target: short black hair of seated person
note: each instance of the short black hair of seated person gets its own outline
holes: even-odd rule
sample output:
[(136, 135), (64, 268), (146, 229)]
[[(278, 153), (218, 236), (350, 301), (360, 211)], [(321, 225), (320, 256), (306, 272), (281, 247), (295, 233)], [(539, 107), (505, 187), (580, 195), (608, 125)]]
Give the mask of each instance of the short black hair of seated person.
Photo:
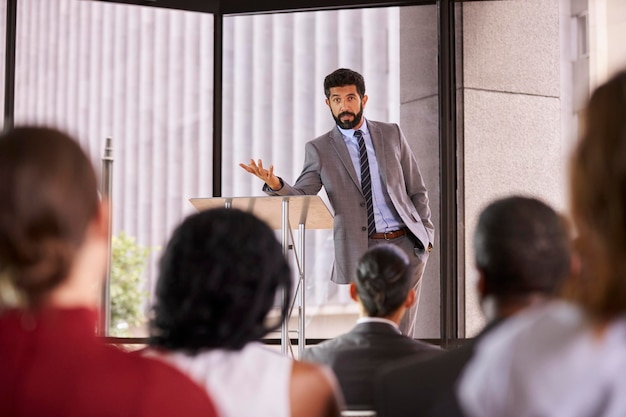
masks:
[(483, 271), (485, 277), (486, 293), (499, 297), (514, 297), (537, 293), (553, 295), (560, 290), (571, 270), (571, 242), (566, 221), (548, 205), (534, 198), (519, 196), (513, 196), (492, 202), (480, 214), (474, 236), (474, 245), (476, 266)]
[(240, 350), (249, 342), (261, 340), (265, 335), (279, 327), (287, 314), (287, 306), (283, 304), (280, 317), (273, 325), (267, 325), (266, 316), (275, 304), (276, 296), (282, 288), (290, 295), (292, 286), (290, 268), (283, 254), (281, 246), (270, 227), (252, 214), (234, 208), (206, 210), (190, 216), (174, 231), (161, 260), (156, 292), (157, 299), (150, 324), (149, 344), (171, 350), (182, 350), (193, 354), (204, 349), (220, 348), (230, 350)]
[(380, 244), (369, 249), (360, 259), (357, 265), (356, 277), (355, 282), (359, 298), (369, 317), (385, 317), (397, 310), (405, 302), (410, 286), (410, 279), (413, 272), (407, 255), (395, 245), (389, 244)]
[(363, 76), (357, 72), (346, 68), (340, 68), (325, 77), (324, 82), (324, 90), (326, 98), (330, 98), (330, 89), (334, 87), (341, 87), (351, 85), (355, 85), (358, 93), (361, 98), (363, 98), (366, 90)]

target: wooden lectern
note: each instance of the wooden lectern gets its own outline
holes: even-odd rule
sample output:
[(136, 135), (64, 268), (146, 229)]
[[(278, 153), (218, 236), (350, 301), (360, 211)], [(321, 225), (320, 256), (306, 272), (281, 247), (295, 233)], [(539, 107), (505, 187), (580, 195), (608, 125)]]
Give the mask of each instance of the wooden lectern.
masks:
[[(296, 302), (299, 301), (298, 342), (299, 359), (301, 357), (306, 343), (305, 330), (305, 229), (329, 229), (333, 227), (333, 218), (329, 210), (319, 196), (312, 196), (305, 195), (297, 196), (234, 197), (228, 198), (219, 197), (209, 198), (191, 198), (190, 202), (198, 211), (220, 207), (229, 208), (235, 208), (252, 213), (265, 222), (273, 229), (281, 231), (282, 238), (283, 254), (288, 258), (288, 250), (293, 247), (298, 274), (298, 280), (292, 300), (289, 294), (283, 294), (283, 302), (289, 306), (288, 315), (281, 327), (281, 352), (287, 355), (287, 348), (290, 343), (288, 335), (288, 323)], [(294, 240), (291, 230), (298, 228), (298, 245)]]

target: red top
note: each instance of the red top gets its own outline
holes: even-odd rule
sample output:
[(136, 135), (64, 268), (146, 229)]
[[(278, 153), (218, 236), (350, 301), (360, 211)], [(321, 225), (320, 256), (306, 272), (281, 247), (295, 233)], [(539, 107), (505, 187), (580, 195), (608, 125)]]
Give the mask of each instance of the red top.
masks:
[(0, 314), (0, 416), (6, 417), (21, 416), (74, 417), (161, 416), (210, 417), (217, 415), (205, 391), (176, 370), (156, 360), (126, 353), (100, 341), (94, 334), (97, 316), (95, 312), (85, 309), (50, 309), (37, 313), (13, 310)]

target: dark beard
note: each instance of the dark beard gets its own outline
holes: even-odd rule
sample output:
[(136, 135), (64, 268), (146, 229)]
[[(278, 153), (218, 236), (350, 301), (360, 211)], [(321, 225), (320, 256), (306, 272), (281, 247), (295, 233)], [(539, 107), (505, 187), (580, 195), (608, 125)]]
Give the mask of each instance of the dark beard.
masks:
[[(343, 112), (336, 116), (330, 111), (336, 123), (340, 128), (345, 129), (351, 129), (358, 125), (362, 121), (363, 109), (361, 106), (360, 112), (356, 114), (349, 112)], [(345, 115), (353, 115), (353, 121), (341, 121), (341, 117)]]

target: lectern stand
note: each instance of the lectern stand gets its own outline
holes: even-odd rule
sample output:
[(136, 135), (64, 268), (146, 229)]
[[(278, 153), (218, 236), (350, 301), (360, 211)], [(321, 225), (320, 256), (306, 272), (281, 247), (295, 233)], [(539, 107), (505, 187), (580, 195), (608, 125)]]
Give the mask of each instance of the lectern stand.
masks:
[[(289, 294), (283, 294), (282, 302), (288, 305), (288, 316), (283, 323), (281, 329), (281, 352), (287, 355), (287, 348), (290, 342), (288, 335), (288, 323), (293, 311), (296, 301), (299, 301), (298, 340), (298, 353), (301, 358), (305, 344), (305, 229), (330, 229), (333, 225), (333, 217), (319, 196), (266, 196), (268, 197), (196, 198), (189, 199), (193, 206), (200, 211), (217, 207), (235, 208), (252, 213), (265, 222), (275, 230), (280, 230), (282, 234), (283, 253), (287, 258), (289, 249), (293, 247), (298, 273), (298, 280), (292, 300)], [(297, 250), (291, 230), (295, 229), (297, 224), (298, 234)]]

